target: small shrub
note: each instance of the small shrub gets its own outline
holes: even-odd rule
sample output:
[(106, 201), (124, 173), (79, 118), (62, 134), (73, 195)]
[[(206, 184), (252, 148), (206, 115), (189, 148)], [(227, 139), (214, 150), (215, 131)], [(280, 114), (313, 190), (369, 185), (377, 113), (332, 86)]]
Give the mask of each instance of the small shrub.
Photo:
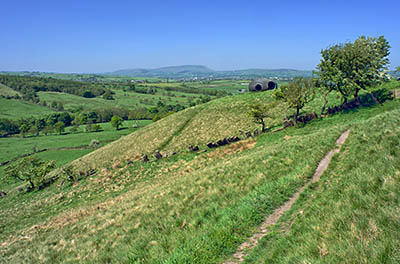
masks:
[(42, 160), (36, 157), (29, 157), (21, 160), (10, 165), (6, 169), (6, 178), (9, 179), (22, 181), (30, 184), (30, 188), (31, 190), (45, 186), (48, 181), (46, 180), (46, 176), (55, 166), (55, 161), (48, 161)]
[(64, 166), (61, 170), (62, 170), (62, 174), (61, 178), (67, 181), (72, 182), (77, 182), (79, 179), (79, 174), (75, 172), (72, 165), (66, 165), (68, 166)]
[(96, 139), (92, 139), (89, 145), (89, 147), (95, 148), (99, 147), (100, 143), (100, 141)]

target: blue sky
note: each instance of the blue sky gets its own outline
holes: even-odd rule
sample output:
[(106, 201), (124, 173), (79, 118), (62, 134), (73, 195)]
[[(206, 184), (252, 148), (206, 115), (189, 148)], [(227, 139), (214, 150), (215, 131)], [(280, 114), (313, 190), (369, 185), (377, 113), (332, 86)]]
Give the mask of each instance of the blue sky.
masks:
[(277, 68), (314, 69), (320, 59), (320, 50), (336, 43), (351, 41), (362, 35), (371, 36), (385, 35), (392, 47), (390, 58), (392, 68), (400, 65), (400, 1), (393, 0), (369, 1), (324, 1), (244, 1), (224, 0), (202, 1), (156, 1), (152, 0), (140, 1), (127, 1), (115, 0), (111, 1), (39, 0), (2, 0), (0, 20), (0, 70), (21, 71), (19, 70), (62, 72), (104, 72), (127, 68), (150, 68), (175, 65), (192, 64), (206, 65), (213, 69), (222, 70), (252, 68)]

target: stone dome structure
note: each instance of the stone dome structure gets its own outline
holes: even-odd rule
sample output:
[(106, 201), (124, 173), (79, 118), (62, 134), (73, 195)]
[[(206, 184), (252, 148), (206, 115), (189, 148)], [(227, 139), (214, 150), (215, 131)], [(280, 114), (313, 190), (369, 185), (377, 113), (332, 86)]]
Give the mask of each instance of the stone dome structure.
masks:
[(279, 86), (278, 85), (275, 81), (269, 79), (261, 78), (260, 79), (256, 79), (254, 80), (250, 83), (248, 88), (250, 92), (257, 92), (271, 90), (275, 89)]

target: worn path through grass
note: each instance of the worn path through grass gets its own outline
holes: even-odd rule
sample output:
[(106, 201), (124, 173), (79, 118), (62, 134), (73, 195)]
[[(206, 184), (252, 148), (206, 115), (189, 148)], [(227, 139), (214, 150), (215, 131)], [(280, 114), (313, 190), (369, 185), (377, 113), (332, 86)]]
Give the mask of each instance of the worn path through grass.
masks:
[(306, 187), (313, 183), (317, 182), (328, 167), (332, 158), (334, 154), (339, 153), (341, 146), (346, 140), (349, 136), (350, 130), (346, 130), (338, 139), (336, 142), (336, 148), (328, 152), (324, 158), (320, 162), (310, 182), (309, 182), (300, 188), (298, 190), (287, 202), (280, 207), (275, 210), (272, 214), (268, 216), (259, 228), (259, 232), (255, 233), (246, 241), (241, 244), (233, 255), (230, 260), (224, 262), (224, 264), (230, 264), (241, 263), (245, 260), (243, 259), (248, 256), (248, 251), (252, 249), (257, 245), (259, 240), (267, 235), (269, 230), (269, 227), (276, 224), (282, 215), (286, 212), (291, 209), (292, 206), (297, 200)]

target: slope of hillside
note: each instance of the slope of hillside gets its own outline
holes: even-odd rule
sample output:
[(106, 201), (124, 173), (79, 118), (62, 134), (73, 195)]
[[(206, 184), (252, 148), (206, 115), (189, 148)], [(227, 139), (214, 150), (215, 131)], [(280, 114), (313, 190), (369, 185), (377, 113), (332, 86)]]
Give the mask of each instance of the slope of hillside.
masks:
[[(114, 162), (118, 162), (138, 159), (141, 154), (152, 154), (155, 150), (164, 151), (186, 151), (190, 145), (205, 145), (210, 142), (233, 136), (240, 136), (240, 131), (253, 131), (260, 126), (253, 123), (247, 115), (248, 105), (257, 98), (266, 101), (272, 100), (272, 91), (264, 93), (256, 94), (250, 93), (231, 97), (227, 97), (194, 107), (189, 108), (160, 120), (141, 130), (124, 137), (117, 141), (112, 143), (107, 146), (81, 158), (84, 162), (88, 162), (94, 166), (109, 166)], [(272, 125), (280, 124), (283, 113), (282, 105), (276, 106), (276, 119), (270, 121)]]
[(0, 96), (10, 96), (21, 95), (20, 93), (12, 89), (11, 88), (0, 83)]
[(374, 117), (354, 126), (351, 134), (342, 152), (335, 157), (326, 174), (322, 177), (321, 181), (306, 192), (291, 211), (285, 215), (270, 235), (266, 237), (245, 263), (400, 263), (400, 257), (400, 147), (400, 109)]
[(14, 99), (10, 99), (0, 98), (0, 118), (14, 119), (18, 119), (22, 117), (26, 118), (30, 116), (36, 116), (43, 115), (56, 112), (46, 107), (35, 104)]
[[(384, 105), (354, 110), (312, 122), (303, 128), (291, 128), (235, 143), (203, 153), (186, 153), (187, 144), (204, 144), (208, 141), (234, 135), (240, 130), (254, 128), (246, 114), (245, 106), (257, 97), (271, 101), (271, 92), (259, 94), (249, 94), (224, 98), (182, 111), (143, 128), (82, 158), (82, 162), (75, 161), (76, 167), (84, 167), (87, 162), (98, 169), (98, 173), (73, 184), (54, 184), (42, 191), (26, 193), (11, 192), (0, 202), (0, 260), (9, 263), (220, 263), (236, 250), (237, 246), (253, 233), (266, 216), (286, 201), (311, 178), (319, 162), (326, 153), (334, 147), (337, 137), (349, 128), (357, 131), (357, 140), (370, 141), (362, 136), (373, 132), (377, 134), (370, 139), (377, 142), (378, 135), (392, 135), (400, 125), (399, 114), (399, 101), (388, 101)], [(400, 154), (388, 145), (399, 146), (398, 137), (389, 137), (386, 144), (379, 144), (375, 151), (366, 149), (374, 155), (381, 154), (384, 161), (397, 162)], [(144, 163), (137, 160), (141, 153), (152, 153), (155, 149), (179, 151), (177, 155), (154, 162)], [(355, 153), (344, 145), (344, 153), (350, 153), (353, 161), (364, 149), (350, 137)], [(395, 238), (390, 238), (389, 245), (398, 243)], [(334, 185), (341, 182), (332, 180), (329, 184)], [(281, 116), (271, 121), (279, 123)], [(392, 199), (387, 202), (392, 205), (397, 202)], [(275, 112), (279, 114), (282, 108), (278, 107)], [(261, 256), (257, 261), (264, 261)], [(388, 228), (383, 224), (386, 233)], [(339, 163), (341, 159), (334, 159)]]

